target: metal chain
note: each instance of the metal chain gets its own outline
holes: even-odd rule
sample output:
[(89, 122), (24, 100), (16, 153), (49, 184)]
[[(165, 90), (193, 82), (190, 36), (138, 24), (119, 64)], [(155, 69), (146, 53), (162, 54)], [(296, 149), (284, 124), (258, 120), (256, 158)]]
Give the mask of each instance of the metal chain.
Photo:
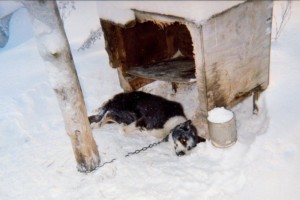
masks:
[[(145, 151), (158, 145), (163, 142), (165, 142), (168, 140), (165, 138), (161, 140), (161, 141), (150, 144), (147, 146), (140, 149), (136, 150), (132, 152), (127, 153), (124, 157), (128, 157), (132, 155), (138, 154), (143, 151)], [(115, 158), (107, 162), (105, 162), (101, 165), (98, 167), (96, 168), (100, 168), (109, 163), (112, 163), (118, 159)]]
[(100, 168), (109, 163), (113, 163), (116, 159), (117, 158), (112, 159), (111, 161), (105, 162), (101, 165), (96, 168)]
[(125, 157), (129, 157), (131, 155), (138, 154), (143, 151), (145, 151), (150, 148), (154, 148), (153, 147), (158, 145), (159, 144), (163, 142), (165, 142), (164, 138), (163, 140), (159, 141), (160, 142), (153, 143), (149, 145), (138, 150), (133, 151), (135, 152), (130, 152), (125, 155)]

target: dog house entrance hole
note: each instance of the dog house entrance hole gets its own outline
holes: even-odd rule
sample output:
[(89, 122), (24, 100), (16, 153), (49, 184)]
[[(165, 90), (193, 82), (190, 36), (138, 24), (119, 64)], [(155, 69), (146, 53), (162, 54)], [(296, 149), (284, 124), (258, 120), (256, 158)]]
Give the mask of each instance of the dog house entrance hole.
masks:
[(195, 78), (195, 66), (192, 41), (190, 33), (186, 26), (180, 22), (166, 23), (147, 21), (140, 22), (138, 19), (126, 26), (120, 26), (111, 22), (101, 19), (101, 22), (106, 42), (106, 49), (109, 55), (112, 67), (117, 67), (121, 68), (122, 75), (134, 90), (155, 80), (160, 80), (172, 82), (190, 82), (190, 80)]

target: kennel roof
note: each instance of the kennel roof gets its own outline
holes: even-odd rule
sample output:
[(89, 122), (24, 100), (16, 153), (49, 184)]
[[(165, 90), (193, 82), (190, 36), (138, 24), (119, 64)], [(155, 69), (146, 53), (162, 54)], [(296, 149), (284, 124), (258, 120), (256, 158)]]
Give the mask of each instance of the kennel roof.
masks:
[(191, 21), (193, 21), (197, 24), (202, 24), (213, 15), (220, 13), (234, 6), (241, 4), (246, 1), (112, 1), (114, 2), (106, 1), (98, 1), (97, 5), (98, 9), (99, 18), (109, 20), (119, 24), (123, 24), (124, 25), (131, 21), (135, 20), (134, 12), (133, 9), (169, 15), (182, 17)]

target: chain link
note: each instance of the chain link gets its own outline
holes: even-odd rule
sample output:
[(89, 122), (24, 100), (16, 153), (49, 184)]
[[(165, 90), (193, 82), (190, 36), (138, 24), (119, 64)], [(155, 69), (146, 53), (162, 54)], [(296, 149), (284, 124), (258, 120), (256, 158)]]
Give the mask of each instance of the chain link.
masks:
[[(140, 149), (136, 150), (132, 152), (127, 153), (124, 157), (129, 157), (129, 156), (138, 154), (151, 148), (153, 148), (153, 147), (158, 145), (163, 142), (165, 142), (168, 140), (165, 138), (161, 140), (161, 141), (150, 144), (147, 146)], [(118, 159), (115, 158), (107, 162), (105, 162), (97, 168), (100, 168), (109, 163), (112, 163)]]
[(155, 146), (156, 146), (161, 143), (165, 141), (163, 140), (160, 141), (155, 143), (153, 143), (151, 144), (138, 150), (133, 151), (135, 152), (130, 152), (125, 155), (125, 157), (128, 157), (132, 155), (138, 154), (143, 151), (146, 151), (147, 149), (152, 148)]
[(113, 163), (116, 159), (117, 158), (112, 159), (111, 161), (105, 162), (101, 165), (96, 168), (100, 168), (109, 163)]

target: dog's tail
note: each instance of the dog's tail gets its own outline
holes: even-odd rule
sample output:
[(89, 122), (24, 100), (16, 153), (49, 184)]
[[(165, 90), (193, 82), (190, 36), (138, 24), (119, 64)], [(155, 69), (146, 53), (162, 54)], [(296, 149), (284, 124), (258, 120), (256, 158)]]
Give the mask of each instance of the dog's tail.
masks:
[(88, 117), (90, 124), (95, 123), (96, 123), (100, 122), (102, 118), (101, 115), (97, 114), (98, 115), (92, 115)]
[(98, 123), (102, 121), (106, 116), (108, 114), (106, 114), (108, 110), (108, 105), (110, 101), (106, 101), (108, 102), (104, 102), (101, 107), (97, 108), (94, 112), (98, 113), (96, 115), (92, 115), (88, 117), (90, 124), (94, 123)]
[(107, 110), (109, 110), (105, 107), (107, 107), (106, 105), (107, 103), (105, 102), (101, 107), (96, 110), (97, 114), (96, 115), (92, 115), (88, 117), (90, 124), (94, 123), (98, 123), (102, 121), (106, 116), (107, 114)]
[(104, 110), (100, 110), (99, 114), (93, 115), (88, 117), (90, 124), (94, 123), (98, 124), (97, 127), (100, 128), (107, 123), (109, 123), (116, 122), (114, 118), (112, 117), (112, 113), (108, 110), (109, 111)]

